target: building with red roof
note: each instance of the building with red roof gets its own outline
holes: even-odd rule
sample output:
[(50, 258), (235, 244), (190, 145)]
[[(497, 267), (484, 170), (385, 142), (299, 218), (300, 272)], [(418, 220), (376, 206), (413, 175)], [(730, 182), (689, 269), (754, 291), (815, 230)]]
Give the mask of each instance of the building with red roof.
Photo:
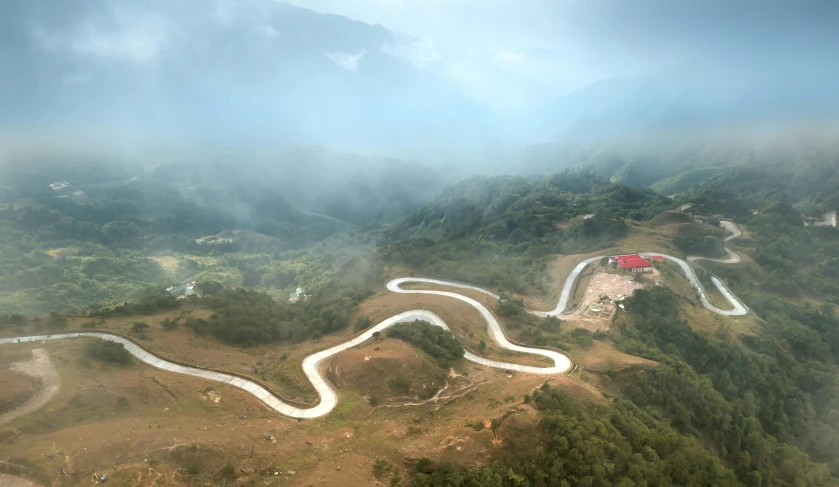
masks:
[(637, 254), (627, 254), (623, 255), (610, 256), (610, 262), (622, 270), (633, 272), (647, 272), (651, 270), (653, 266), (652, 263)]

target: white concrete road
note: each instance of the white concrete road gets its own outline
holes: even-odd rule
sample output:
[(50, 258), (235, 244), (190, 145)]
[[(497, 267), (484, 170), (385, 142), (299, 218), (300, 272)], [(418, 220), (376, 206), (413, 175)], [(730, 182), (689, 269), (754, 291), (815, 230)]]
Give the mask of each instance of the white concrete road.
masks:
[[(326, 360), (338, 353), (361, 344), (370, 339), (375, 332), (379, 332), (399, 323), (423, 320), (445, 329), (448, 325), (437, 315), (425, 309), (407, 311), (390, 317), (351, 340), (306, 357), (302, 363), (303, 370), (320, 397), (320, 401), (313, 407), (304, 409), (284, 402), (256, 382), (229, 374), (176, 364), (156, 356), (129, 340), (119, 336), (95, 332), (81, 332), (9, 338), (0, 339), (0, 344), (35, 342), (58, 339), (93, 337), (123, 344), (130, 353), (141, 362), (159, 369), (229, 384), (253, 395), (269, 407), (283, 415), (294, 418), (317, 418), (328, 414), (337, 404), (338, 398), (331, 385), (321, 374), (321, 368)], [(527, 373), (547, 375), (565, 373), (571, 370), (573, 363), (565, 354), (552, 350), (522, 346), (510, 342), (492, 312), (479, 302), (469, 297), (449, 291), (402, 289), (401, 284), (412, 282), (444, 285), (450, 287), (474, 290), (499, 300), (497, 294), (479, 287), (461, 283), (425, 278), (408, 277), (390, 280), (386, 286), (391, 292), (439, 295), (460, 300), (474, 307), (483, 318), (494, 341), (503, 348), (514, 351), (544, 356), (552, 360), (554, 365), (549, 367), (538, 367), (492, 361), (465, 351), (464, 358), (474, 363), (490, 367)], [(700, 296), (703, 306), (718, 314), (732, 316), (748, 314), (748, 310), (725, 286), (718, 278), (712, 277), (713, 282), (735, 309), (723, 310), (712, 306), (689, 263), (672, 256), (656, 253), (642, 253), (646, 256), (659, 255), (677, 263)], [(575, 281), (587, 265), (604, 256), (589, 258), (579, 263), (565, 280), (556, 309), (546, 312), (528, 311), (537, 316), (560, 316), (567, 308)], [(739, 230), (729, 222), (723, 222), (726, 228), (734, 232), (726, 241), (739, 235)], [(736, 261), (725, 260), (730, 264)]]

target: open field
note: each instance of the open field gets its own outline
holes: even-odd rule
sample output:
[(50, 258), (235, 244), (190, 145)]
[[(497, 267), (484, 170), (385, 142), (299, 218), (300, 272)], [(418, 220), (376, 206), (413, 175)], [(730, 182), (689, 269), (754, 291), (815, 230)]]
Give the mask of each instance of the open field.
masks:
[(149, 258), (155, 261), (168, 273), (173, 274), (178, 270), (180, 264), (177, 258), (173, 256), (154, 256)]
[[(6, 346), (17, 354), (30, 354), (33, 347), (46, 347), (54, 360), (65, 386), (46, 407), (0, 428), (0, 456), (31, 470), (30, 478), (45, 485), (87, 485), (93, 472), (109, 474), (114, 485), (214, 485), (226, 481), (255, 481), (270, 485), (369, 485), (373, 480), (371, 466), (374, 459), (385, 459), (404, 476), (407, 463), (422, 456), (474, 466), (491, 460), (493, 452), (533, 436), (519, 434), (520, 430), (534, 427), (539, 415), (521, 401), (524, 395), (543, 383), (545, 378), (521, 374), (511, 375), (466, 363), (462, 372), (463, 393), (447, 401), (407, 407), (373, 407), (364, 398), (364, 386), (344, 381), (340, 388), (342, 399), (334, 414), (318, 420), (299, 422), (276, 416), (254, 398), (238, 390), (186, 376), (159, 371), (140, 364), (126, 367), (104, 366), (85, 357), (86, 339), (42, 343)], [(380, 341), (335, 357), (338, 367), (358, 366), (358, 359), (379, 352), (381, 358), (395, 357), (413, 349), (395, 340)], [(592, 401), (604, 400), (591, 386), (566, 376), (549, 379), (550, 383)], [(512, 414), (494, 431), (481, 427), (484, 422), (499, 419), (511, 410)], [(417, 356), (417, 362), (405, 362), (408, 371), (428, 358)], [(222, 474), (222, 467), (229, 462), (234, 467), (232, 475)]]

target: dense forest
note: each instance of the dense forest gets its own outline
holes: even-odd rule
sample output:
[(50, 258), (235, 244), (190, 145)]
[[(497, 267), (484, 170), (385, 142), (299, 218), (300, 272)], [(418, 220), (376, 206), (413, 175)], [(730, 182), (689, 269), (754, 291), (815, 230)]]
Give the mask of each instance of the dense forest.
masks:
[(464, 181), (445, 191), (433, 202), (417, 210), (392, 226), (385, 228), (377, 242), (380, 259), (392, 265), (402, 265), (434, 275), (525, 293), (544, 291), (543, 272), (549, 255), (589, 252), (610, 246), (627, 234), (627, 221), (646, 221), (672, 205), (671, 201), (648, 189), (632, 188), (604, 180), (593, 173), (564, 171), (532, 182), (517, 177), (475, 178)]

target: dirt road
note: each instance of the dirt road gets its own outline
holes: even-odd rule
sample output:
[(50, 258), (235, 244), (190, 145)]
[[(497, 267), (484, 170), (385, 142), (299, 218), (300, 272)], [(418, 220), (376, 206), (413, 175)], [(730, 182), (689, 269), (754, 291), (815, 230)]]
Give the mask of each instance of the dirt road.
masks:
[[(38, 410), (52, 399), (60, 388), (60, 379), (56, 370), (49, 358), (48, 352), (44, 349), (32, 349), (33, 360), (13, 363), (10, 368), (15, 372), (22, 373), (41, 380), (40, 390), (31, 398), (19, 407), (0, 415), (0, 425), (7, 423), (17, 418)], [(3, 481), (0, 477), (0, 487), (4, 487)]]
[(17, 477), (0, 473), (0, 487), (37, 487), (36, 485), (24, 479)]

